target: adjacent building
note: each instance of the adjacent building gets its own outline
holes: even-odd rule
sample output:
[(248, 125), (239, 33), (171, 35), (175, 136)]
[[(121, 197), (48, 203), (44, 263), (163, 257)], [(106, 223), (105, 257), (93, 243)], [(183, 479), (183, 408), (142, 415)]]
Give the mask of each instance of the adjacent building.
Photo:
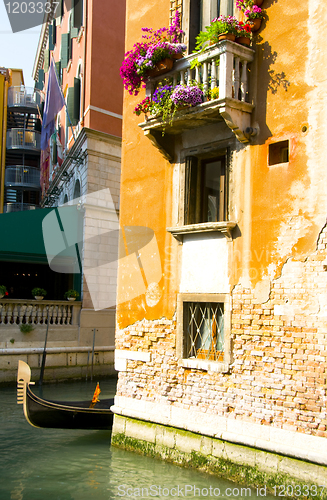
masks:
[[(134, 2), (127, 7), (126, 52), (141, 40), (141, 27), (166, 27), (179, 8), (188, 51), (185, 57), (174, 62), (173, 69), (165, 75), (149, 77), (145, 91), (136, 96), (125, 93), (124, 106), (120, 216), (121, 224), (152, 230), (157, 244), (145, 255), (140, 244), (134, 246), (136, 272), (127, 274), (124, 260), (119, 262), (116, 335), (116, 368), (119, 372), (112, 443), (182, 463), (188, 463), (254, 484), (289, 484), (311, 482), (326, 486), (327, 392), (327, 230), (326, 226), (327, 198), (324, 152), (325, 95), (326, 91), (324, 29), (327, 13), (321, 2), (263, 2), (264, 18), (250, 48), (227, 40), (193, 54), (195, 35), (219, 14), (239, 14), (232, 2), (162, 1)], [(176, 112), (171, 123), (164, 124), (160, 116), (137, 117), (132, 110), (147, 95), (150, 99), (159, 83), (175, 85), (195, 79), (206, 89), (219, 86), (219, 97)], [(156, 278), (147, 279), (147, 269), (156, 264)]]
[(2, 119), (3, 126), (2, 139), (3, 156), (2, 161), (2, 185), (0, 209), (2, 213), (14, 212), (39, 208), (40, 202), (40, 139), (41, 123), (39, 117), (39, 110), (43, 100), (42, 95), (32, 88), (25, 87), (22, 69), (7, 69), (3, 68), (1, 72), (4, 80), (2, 93), (3, 99), (2, 111), (4, 120)]
[[(124, 52), (125, 2), (110, 1), (101, 3), (90, 0), (64, 0), (53, 3), (54, 12), (49, 14), (42, 26), (34, 64), (33, 74), (36, 95), (46, 96), (50, 64), (54, 61), (58, 80), (66, 103), (55, 119), (55, 129), (47, 147), (40, 152), (39, 201), (42, 208), (25, 246), (39, 262), (42, 253), (42, 269), (28, 263), (28, 257), (20, 256), (18, 280), (20, 284), (31, 275), (48, 294), (41, 304), (34, 304), (29, 288), (27, 296), (11, 295), (1, 304), (0, 321), (4, 334), (2, 346), (9, 356), (13, 347), (9, 339), (15, 340), (15, 347), (22, 349), (27, 338), (19, 330), (20, 324), (27, 322), (35, 325), (35, 331), (29, 334), (30, 347), (42, 349), (46, 322), (46, 309), (50, 306), (51, 340), (50, 347), (57, 350), (47, 362), (49, 377), (84, 376), (87, 364), (91, 364), (91, 351), (94, 344), (95, 365), (99, 374), (114, 373), (113, 362), (118, 246), (118, 228), (123, 88), (119, 73), (120, 62)], [(79, 300), (68, 305), (63, 296), (70, 288), (79, 291)], [(34, 357), (31, 350), (26, 360), (34, 369), (40, 365), (40, 355)], [(11, 360), (9, 377), (14, 375), (15, 359)], [(38, 111), (42, 122), (43, 107), (41, 102)], [(5, 284), (8, 290), (13, 286), (8, 278)], [(31, 124), (24, 107), (25, 123)], [(11, 251), (4, 244), (7, 255)], [(42, 129), (37, 119), (35, 125)], [(39, 131), (33, 137), (39, 139)], [(24, 247), (22, 240), (18, 247)]]

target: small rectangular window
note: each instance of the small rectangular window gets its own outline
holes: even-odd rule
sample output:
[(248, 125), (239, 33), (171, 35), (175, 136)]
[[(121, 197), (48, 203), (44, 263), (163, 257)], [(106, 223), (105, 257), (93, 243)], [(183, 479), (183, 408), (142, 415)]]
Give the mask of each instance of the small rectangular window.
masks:
[(287, 140), (283, 140), (285, 141), (281, 141), (271, 144), (269, 144), (269, 157), (268, 162), (269, 166), (278, 164), (283, 163), (287, 163), (289, 160), (289, 141)]
[(202, 302), (184, 302), (183, 307), (185, 346), (184, 357), (214, 361), (223, 361), (224, 357), (224, 303)]

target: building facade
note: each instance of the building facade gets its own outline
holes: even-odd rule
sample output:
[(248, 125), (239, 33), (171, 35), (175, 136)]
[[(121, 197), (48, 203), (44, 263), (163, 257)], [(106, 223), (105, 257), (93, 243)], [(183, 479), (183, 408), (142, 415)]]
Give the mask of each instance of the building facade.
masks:
[(40, 109), (43, 99), (42, 95), (33, 89), (25, 87), (22, 70), (14, 69), (4, 70), (3, 76), (7, 75), (8, 87), (4, 93), (4, 101), (3, 112), (6, 112), (6, 118), (3, 122), (3, 133), (6, 139), (1, 141), (5, 152), (4, 159), (1, 198), (1, 213), (6, 213), (39, 208), (40, 204), (40, 136), (41, 126), (38, 109)]
[[(48, 378), (85, 377), (93, 344), (97, 374), (114, 373), (113, 361), (118, 247), (118, 229), (123, 87), (119, 74), (119, 67), (124, 51), (125, 2), (96, 2), (92, 0), (63, 0), (59, 2), (52, 2), (54, 13), (50, 13), (42, 26), (33, 70), (36, 92), (46, 97), (50, 65), (54, 61), (58, 80), (65, 100), (65, 105), (55, 118), (55, 130), (46, 148), (41, 151), (41, 203), (43, 219), (37, 221), (43, 245), (43, 271), (33, 269), (33, 277), (37, 272), (40, 285), (48, 291), (46, 306), (51, 308), (51, 320), (50, 348), (55, 350), (47, 360)], [(45, 300), (35, 308), (30, 292), (26, 297), (15, 296), (12, 305), (9, 298), (1, 305), (2, 353), (11, 356), (15, 348), (24, 349), (27, 338), (19, 330), (21, 321), (35, 323), (35, 331), (29, 334), (29, 354), (24, 351), (25, 360), (35, 369), (39, 367), (46, 321), (42, 318)], [(67, 314), (64, 293), (70, 289), (78, 290), (79, 297)], [(15, 377), (15, 357), (8, 360), (7, 367), (10, 371), (5, 377)], [(27, 261), (23, 259), (19, 275), (20, 283), (25, 278)], [(19, 299), (31, 297), (27, 309)], [(76, 230), (82, 218), (81, 234)], [(32, 355), (37, 347), (41, 352), (36, 356)], [(7, 290), (11, 287), (10, 279), (6, 281)], [(68, 260), (72, 265), (60, 265)], [(52, 320), (52, 308), (57, 318)], [(49, 209), (59, 207), (56, 212)], [(43, 106), (39, 114), (43, 116)], [(10, 340), (16, 341), (13, 347)]]
[[(170, 73), (150, 77), (139, 96), (125, 94), (124, 108), (120, 219), (122, 228), (126, 224), (150, 228), (154, 233), (160, 257), (159, 276), (151, 281), (146, 279), (146, 268), (150, 261), (142, 260), (142, 250), (135, 250), (141, 262), (142, 288), (137, 275), (129, 277), (130, 298), (126, 292), (126, 268), (123, 261), (119, 262), (116, 344), (116, 367), (119, 372), (112, 440), (114, 444), (182, 463), (191, 464), (253, 484), (277, 484), (278, 477), (284, 481), (326, 485), (327, 312), (326, 239), (327, 190), (324, 181), (323, 127), (325, 112), (321, 97), (325, 94), (323, 28), (327, 12), (322, 2), (263, 2), (264, 18), (249, 47), (229, 41), (222, 41), (193, 54), (195, 35), (218, 14), (242, 16), (231, 2), (179, 1), (127, 3), (126, 52), (141, 38), (141, 27), (167, 27), (176, 9), (180, 10), (187, 49), (186, 57), (175, 61)], [(159, 116), (137, 117), (132, 110), (147, 94), (150, 98), (160, 82), (174, 86), (195, 80), (205, 89), (219, 87), (219, 96), (194, 107), (178, 110), (168, 124)], [(242, 465), (248, 476), (244, 476), (233, 464)]]

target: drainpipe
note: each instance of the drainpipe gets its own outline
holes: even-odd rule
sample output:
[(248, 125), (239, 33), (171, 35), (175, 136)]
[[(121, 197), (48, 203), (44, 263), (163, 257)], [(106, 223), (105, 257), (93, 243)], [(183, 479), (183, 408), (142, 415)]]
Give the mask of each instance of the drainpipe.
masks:
[(4, 209), (4, 198), (5, 176), (5, 168), (6, 148), (6, 144), (7, 122), (7, 107), (8, 91), (8, 87), (9, 83), (6, 77), (4, 84), (4, 101), (3, 120), (3, 124), (2, 131), (3, 129), (2, 144), (1, 172), (0, 178), (1, 176), (0, 195), (0, 213), (3, 213)]
[(86, 85), (85, 81), (86, 77), (86, 51), (87, 29), (87, 14), (88, 4), (87, 0), (85, 0), (84, 5), (83, 19), (84, 29), (84, 42), (83, 63), (83, 73), (82, 86), (83, 84), (82, 92), (81, 113), (81, 128), (85, 127), (84, 126), (84, 117), (85, 105)]

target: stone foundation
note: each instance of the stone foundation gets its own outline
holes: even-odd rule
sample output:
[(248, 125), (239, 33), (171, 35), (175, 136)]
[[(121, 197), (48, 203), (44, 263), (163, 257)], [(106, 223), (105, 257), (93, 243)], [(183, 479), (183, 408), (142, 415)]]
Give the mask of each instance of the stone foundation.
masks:
[(290, 498), (327, 500), (327, 467), (273, 453), (269, 453), (256, 448), (241, 446), (224, 440), (218, 439), (172, 427), (115, 415), (112, 433), (112, 445), (124, 449), (134, 451), (141, 454), (165, 460), (183, 466), (190, 467), (228, 479), (247, 486), (265, 488), (265, 492)]

